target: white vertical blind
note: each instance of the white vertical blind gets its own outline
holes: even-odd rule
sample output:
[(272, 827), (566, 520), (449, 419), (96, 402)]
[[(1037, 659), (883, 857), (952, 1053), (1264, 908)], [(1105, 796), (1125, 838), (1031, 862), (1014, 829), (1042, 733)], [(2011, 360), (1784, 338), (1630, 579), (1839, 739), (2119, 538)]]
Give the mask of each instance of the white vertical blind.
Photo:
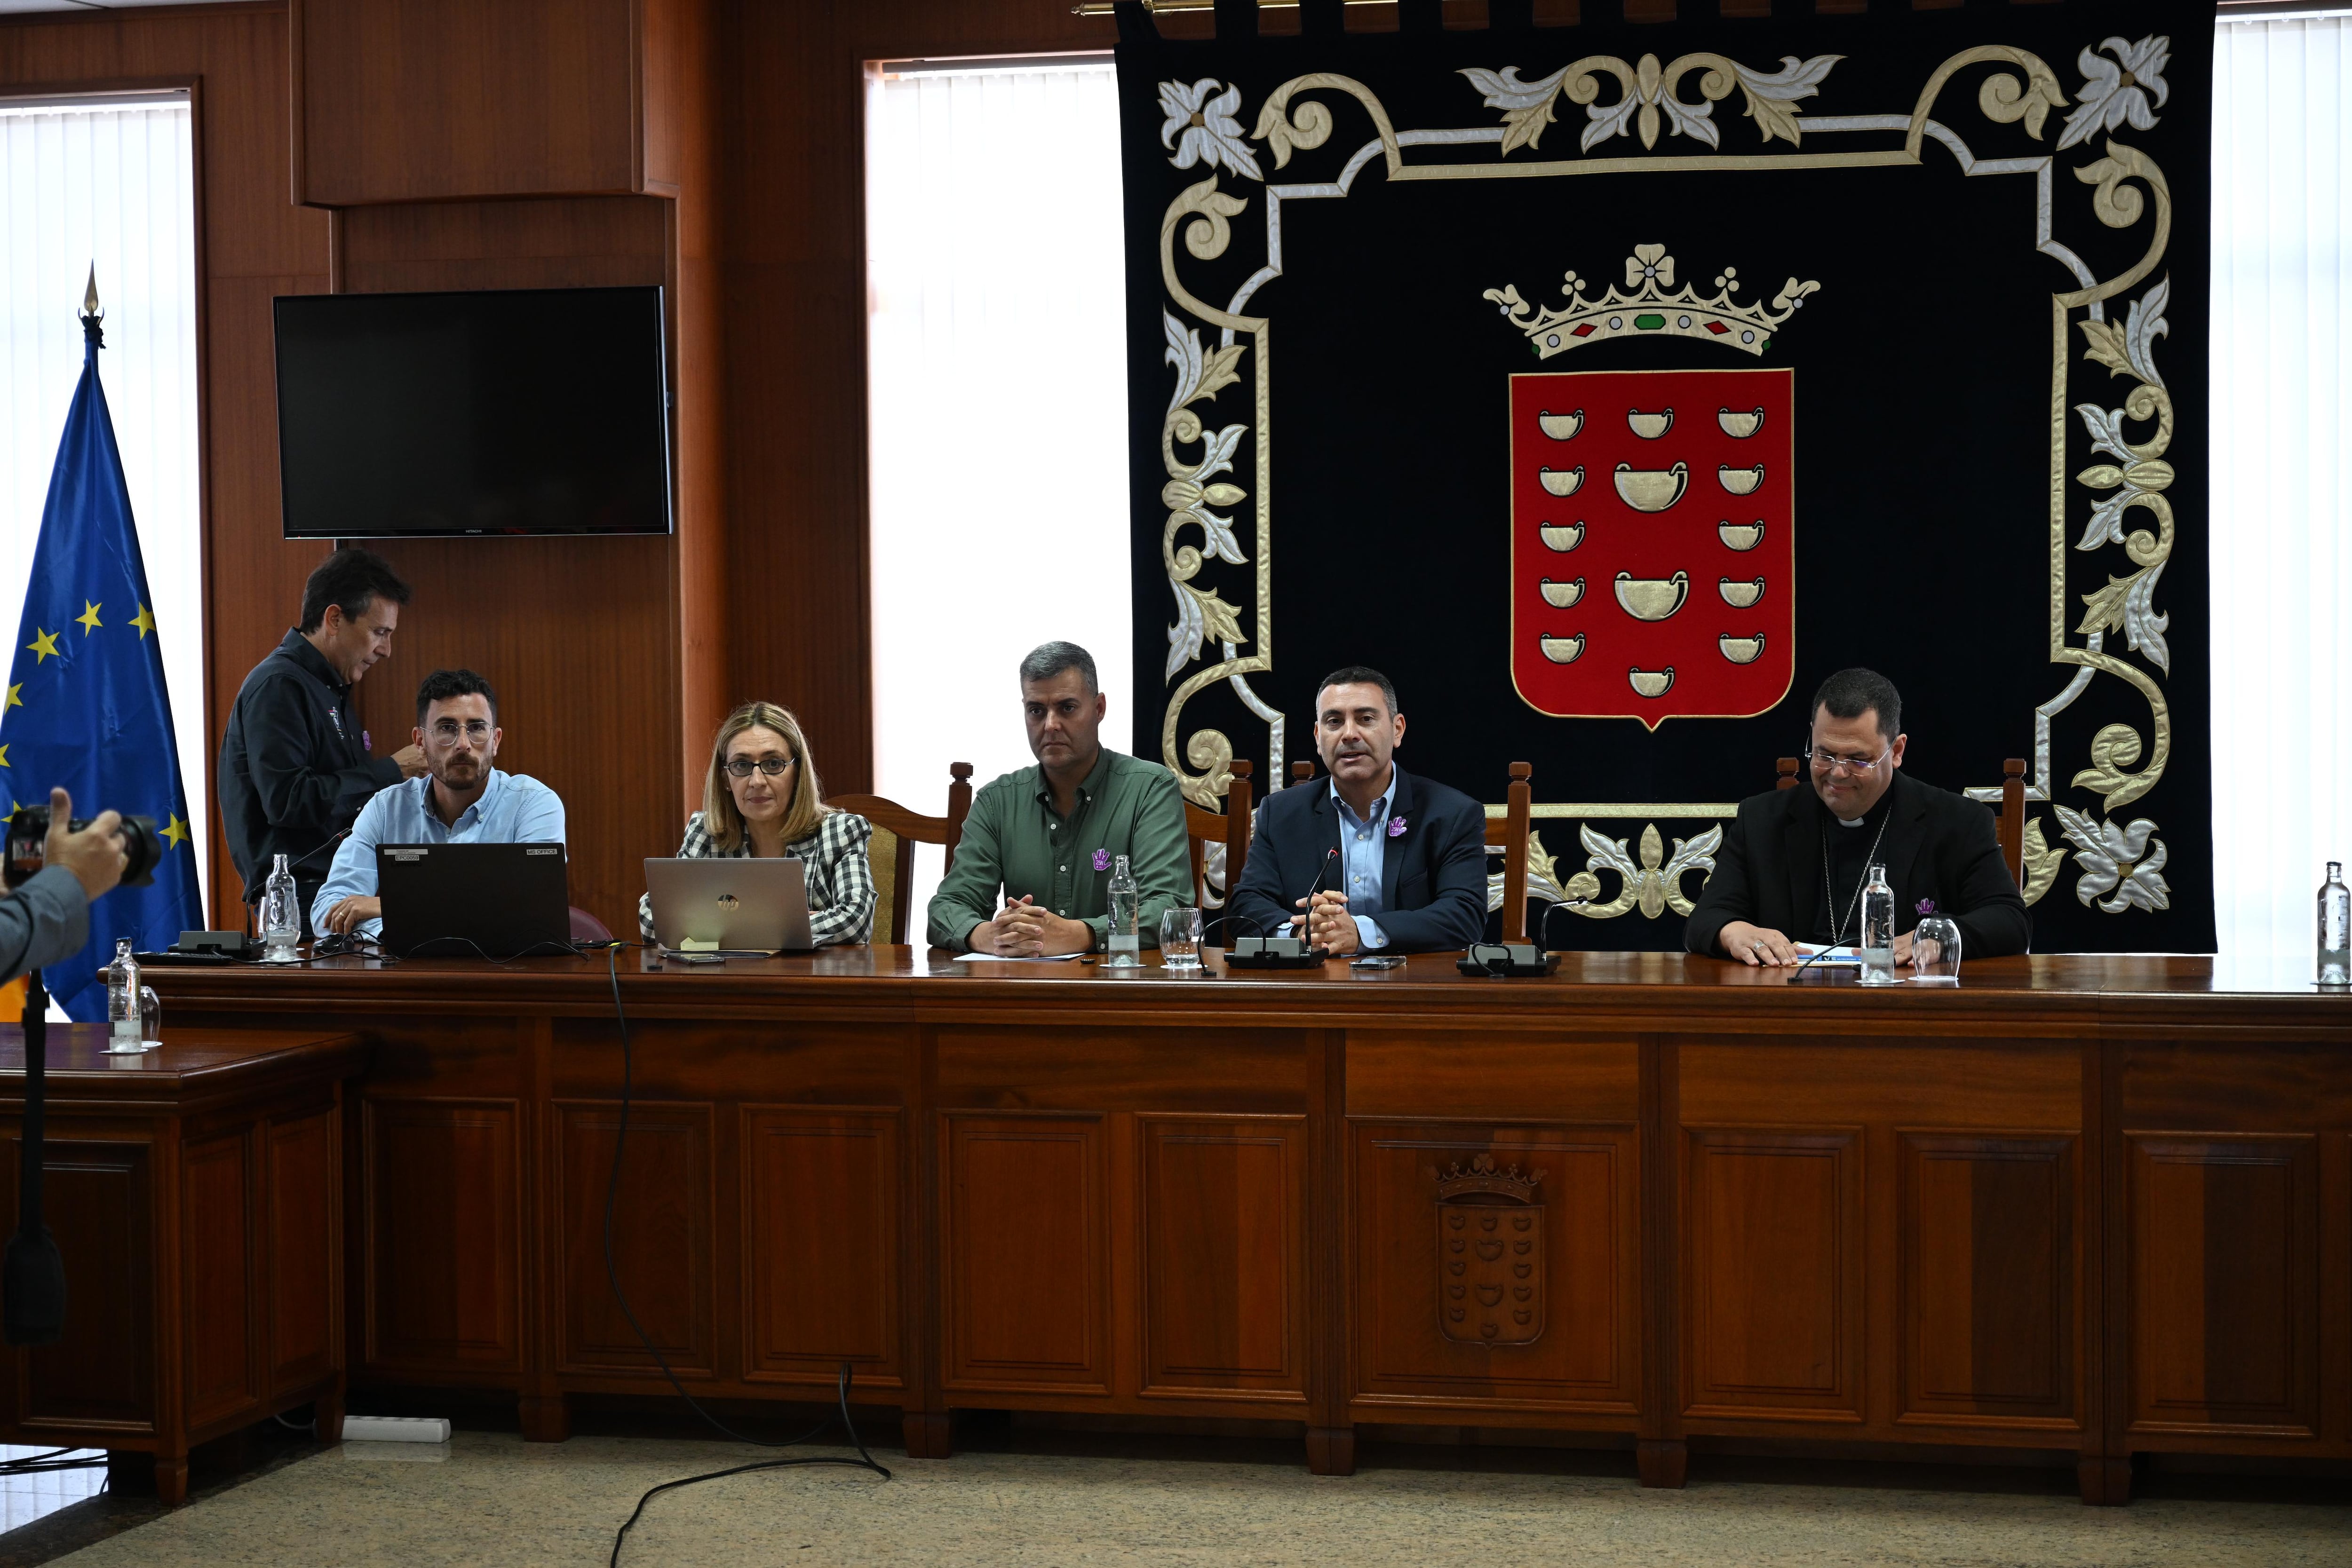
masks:
[(2333, 18), (2219, 24), (2215, 64), (2211, 475), (2215, 846), (2218, 936), (2225, 956), (2314, 956), (2315, 895), (2327, 859), (2352, 861), (2352, 467), (2345, 455), (2352, 267), (2347, 213), (2352, 206), (2352, 26)]
[(83, 361), (83, 335), (77, 315), (93, 262), (105, 318), (100, 367), (124, 466), (159, 635), (194, 841), (205, 844), (209, 802), (205, 798), (193, 148), (188, 102), (122, 104), (96, 98), (75, 103), (14, 107), (0, 99), (0, 627), (12, 635), (20, 614), (58, 443)]
[[(1116, 82), (1108, 60), (1061, 63), (1028, 60), (905, 74), (871, 70), (866, 101), (875, 791), (930, 814), (942, 810), (950, 760), (973, 762), (978, 782), (1029, 762), (1018, 702), (1016, 664), (1035, 643), (1065, 638), (1091, 652), (1109, 702), (1104, 744), (1130, 749), (1131, 629), (1120, 191)], [(939, 851), (927, 849), (917, 871), (914, 936), (940, 870)]]

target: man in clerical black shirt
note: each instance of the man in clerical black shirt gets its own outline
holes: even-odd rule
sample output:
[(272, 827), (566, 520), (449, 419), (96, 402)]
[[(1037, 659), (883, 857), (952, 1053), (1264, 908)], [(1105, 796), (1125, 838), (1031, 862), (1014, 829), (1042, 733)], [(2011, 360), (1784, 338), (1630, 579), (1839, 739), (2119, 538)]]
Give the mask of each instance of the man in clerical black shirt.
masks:
[(2024, 901), (2000, 854), (1991, 810), (1964, 797), (1918, 782), (1899, 772), (1905, 751), (1898, 692), (1882, 674), (1856, 667), (1829, 676), (1814, 698), (1808, 788), (1775, 790), (1743, 800), (1686, 927), (1686, 946), (1695, 953), (1769, 967), (1800, 962), (1796, 944), (1859, 945), (1862, 890), (1872, 864), (1884, 864), (1895, 895), (1896, 965), (1906, 965), (1922, 900), (1959, 925), (1968, 957), (1995, 956), (2026, 952), (2031, 931)]
[(352, 687), (390, 651), (390, 640), (411, 591), (384, 559), (362, 549), (343, 549), (331, 553), (306, 581), (299, 623), (246, 678), (229, 716), (217, 768), (217, 789), (226, 841), (248, 905), (260, 900), (277, 853), (288, 854), (304, 924), (338, 840), (377, 790), (426, 772), (422, 747), (411, 745), (384, 758), (373, 758), (351, 706)]

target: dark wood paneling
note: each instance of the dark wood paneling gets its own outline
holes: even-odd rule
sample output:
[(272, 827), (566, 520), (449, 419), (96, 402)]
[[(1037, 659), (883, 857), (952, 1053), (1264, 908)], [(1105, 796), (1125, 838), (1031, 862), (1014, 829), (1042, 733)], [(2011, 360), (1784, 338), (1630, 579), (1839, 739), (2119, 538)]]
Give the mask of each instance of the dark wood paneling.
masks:
[(900, 1192), (900, 1116), (892, 1111), (835, 1113), (780, 1107), (746, 1107), (742, 1114), (746, 1378), (753, 1381), (832, 1384), (840, 1363), (852, 1363), (860, 1387), (900, 1385), (899, 1327), (902, 1300), (899, 1264), (907, 1223)]
[[(51, 1135), (44, 1162), (47, 1218), (64, 1261), (68, 1306), (63, 1336), (56, 1343), (16, 1354), (27, 1372), (21, 1384), (17, 1420), (20, 1427), (101, 1423), (152, 1432), (156, 1417), (153, 1151), (145, 1144), (63, 1141)], [(15, 1201), (18, 1146), (13, 1138), (5, 1146), (10, 1201)]]
[(1143, 1388), (1184, 1392), (1218, 1388), (1306, 1392), (1307, 1124), (1305, 1116), (1217, 1117), (1144, 1115), (1137, 1118), (1140, 1152), (1140, 1228)]
[(190, 1423), (199, 1426), (234, 1410), (260, 1394), (254, 1356), (252, 1280), (256, 1260), (251, 1219), (249, 1140), (242, 1134), (188, 1145), (182, 1157), (180, 1232), (186, 1257), (184, 1315), (187, 1375), (184, 1393)]
[[(205, 574), (205, 778), (185, 780), (188, 789), (216, 800), (211, 770), (230, 704), (246, 674), (293, 621), (303, 579), (325, 552), (323, 544), (281, 539), (269, 297), (325, 289), (329, 267), (328, 215), (289, 204), (289, 25), (281, 5), (0, 17), (0, 88), (64, 91), (94, 81), (194, 82), (196, 89), (199, 417)], [(214, 910), (239, 910), (240, 891), (215, 816), (207, 865)]]
[(514, 1102), (370, 1098), (362, 1106), (365, 1239), (366, 1364), (472, 1376), (520, 1373), (520, 1163), (518, 1106)]
[(1684, 1297), (1687, 1413), (1691, 1415), (1863, 1418), (1863, 1149), (1859, 1132), (1687, 1129)]
[(631, 1107), (623, 1176), (616, 1189), (611, 1184), (621, 1124), (617, 1102), (559, 1103), (555, 1108), (562, 1222), (557, 1285), (562, 1325), (560, 1364), (572, 1370), (659, 1370), (614, 1294), (606, 1266), (606, 1202), (612, 1193), (610, 1247), (613, 1268), (638, 1327), (678, 1375), (711, 1375), (714, 1359), (712, 1107), (638, 1102)]
[(1916, 1133), (1901, 1136), (1903, 1416), (1967, 1416), (1981, 1422), (2070, 1416), (2074, 1412), (2074, 1348), (2080, 1333), (2074, 1281), (2074, 1140)]
[[(1634, 1412), (1638, 1388), (1638, 1155), (1633, 1130), (1357, 1122), (1351, 1130), (1358, 1413), (1384, 1399), (1402, 1404), (1434, 1400), (1495, 1411)], [(1437, 1185), (1442, 1173), (1484, 1157), (1540, 1176), (1535, 1203), (1477, 1207), (1440, 1203)], [(1486, 1344), (1475, 1333), (1480, 1248), (1504, 1270), (1496, 1312), (1530, 1312), (1541, 1331), (1528, 1343)]]
[(1100, 1117), (949, 1114), (943, 1124), (941, 1255), (945, 1385), (951, 1390), (1079, 1390), (1109, 1393), (1106, 1137)]
[[(433, 668), (466, 666), (485, 674), (499, 692), (502, 739), (498, 766), (544, 782), (565, 800), (572, 899), (617, 933), (633, 930), (645, 854), (667, 852), (677, 834), (677, 666), (671, 616), (673, 540), (656, 537), (373, 541), (415, 589), (390, 660), (360, 686), (357, 705), (382, 753), (405, 744), (413, 729), (415, 684)], [(654, 196), (366, 208), (343, 215), (342, 287), (351, 291), (646, 285), (667, 281), (669, 204)]]
[(620, 193), (638, 189), (640, 87), (635, 7), (630, 0), (293, 0), (297, 18), (296, 121), (301, 139), (296, 177), (298, 200), (323, 206), (557, 193)]
[(2318, 1435), (2317, 1139), (2307, 1135), (2231, 1136), (2127, 1133), (2127, 1224), (2131, 1250), (2132, 1412), (2135, 1431), (2174, 1431), (2204, 1427), (2254, 1428), (2284, 1436)]
[(267, 1193), (269, 1314), (266, 1370), (271, 1391), (295, 1388), (331, 1375), (338, 1365), (336, 1320), (340, 1303), (332, 1290), (340, 1232), (338, 1115), (327, 1112), (276, 1124), (268, 1129)]

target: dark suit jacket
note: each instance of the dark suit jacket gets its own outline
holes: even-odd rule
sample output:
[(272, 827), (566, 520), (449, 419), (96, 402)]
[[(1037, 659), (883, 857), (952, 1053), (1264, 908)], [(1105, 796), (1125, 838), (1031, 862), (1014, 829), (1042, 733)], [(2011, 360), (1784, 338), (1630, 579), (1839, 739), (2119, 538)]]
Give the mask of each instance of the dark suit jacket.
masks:
[[(1372, 915), (1389, 939), (1388, 952), (1460, 950), (1482, 939), (1487, 911), (1484, 807), (1459, 791), (1413, 776), (1397, 765), (1387, 810), (1406, 821), (1405, 832), (1386, 839), (1382, 865), (1382, 908)], [(1327, 775), (1272, 794), (1258, 807), (1255, 834), (1244, 873), (1229, 898), (1226, 936), (1287, 934), (1289, 920), (1339, 841), (1341, 824)]]
[[(1913, 779), (1898, 769), (1894, 778), (1892, 810), (1879, 854), (1895, 894), (1897, 934), (1916, 926), (1919, 901), (1933, 898), (1937, 912), (1955, 919), (1961, 928), (1963, 959), (2021, 954), (2029, 949), (2030, 924), (2024, 901), (2000, 854), (1993, 813), (1986, 805)], [(1793, 941), (1811, 940), (1822, 900), (1822, 834), (1830, 824), (1827, 810), (1807, 784), (1759, 795), (1742, 801), (1686, 926), (1686, 945), (1693, 953), (1726, 958), (1718, 936), (1726, 925), (1737, 919), (1783, 932)]]

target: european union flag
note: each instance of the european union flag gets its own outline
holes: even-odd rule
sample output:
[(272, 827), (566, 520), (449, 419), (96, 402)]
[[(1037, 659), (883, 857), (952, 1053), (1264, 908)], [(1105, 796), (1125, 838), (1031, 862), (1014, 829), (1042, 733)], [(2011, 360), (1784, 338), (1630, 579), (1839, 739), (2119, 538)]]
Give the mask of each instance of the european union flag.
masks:
[(52, 786), (69, 790), (77, 815), (89, 817), (108, 808), (156, 819), (168, 847), (149, 887), (121, 887), (91, 905), (89, 946), (44, 972), (44, 983), (65, 1011), (78, 1021), (104, 1020), (108, 1012), (103, 971), (121, 936), (142, 951), (172, 945), (183, 929), (201, 926), (198, 881), (158, 639), (123, 471), (97, 362), (102, 339), (96, 316), (85, 315), (85, 368), (68, 413), (50, 485), (4, 703), (0, 703), (0, 785), (21, 805), (46, 804)]

